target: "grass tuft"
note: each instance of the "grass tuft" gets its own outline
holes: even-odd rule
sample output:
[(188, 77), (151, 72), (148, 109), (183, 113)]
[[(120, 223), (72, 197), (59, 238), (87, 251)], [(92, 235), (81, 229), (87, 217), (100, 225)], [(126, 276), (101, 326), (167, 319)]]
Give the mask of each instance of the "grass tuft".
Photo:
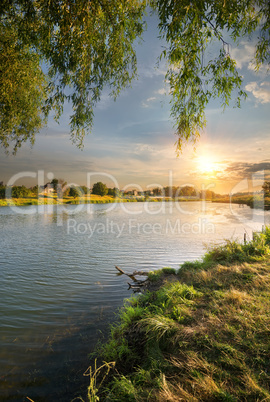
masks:
[(176, 274), (176, 270), (174, 268), (168, 267), (164, 267), (162, 270), (163, 273), (168, 275), (169, 274), (175, 275)]

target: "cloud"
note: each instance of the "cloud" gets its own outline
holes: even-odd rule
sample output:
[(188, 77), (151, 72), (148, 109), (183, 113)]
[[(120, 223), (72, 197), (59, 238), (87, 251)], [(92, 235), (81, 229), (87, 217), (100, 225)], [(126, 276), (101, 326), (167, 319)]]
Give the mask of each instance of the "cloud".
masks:
[(246, 42), (242, 41), (238, 47), (231, 50), (231, 54), (233, 58), (234, 58), (236, 62), (237, 68), (241, 69), (246, 65), (248, 64), (251, 70), (251, 66), (250, 62), (253, 58), (255, 53), (255, 47), (253, 44)]
[(154, 93), (156, 93), (160, 95), (166, 95), (167, 93), (166, 89), (164, 88), (162, 88), (158, 90)]
[(268, 161), (261, 161), (263, 162), (258, 162), (254, 163), (250, 162), (232, 162), (224, 169), (223, 174), (218, 178), (222, 178), (224, 180), (237, 180), (249, 177), (260, 174), (261, 175), (270, 171), (270, 162)]
[(253, 43), (242, 41), (239, 46), (236, 47), (231, 50), (231, 55), (236, 62), (236, 67), (239, 69), (243, 69), (241, 68), (247, 67), (249, 71), (251, 71), (257, 75), (264, 76), (268, 74), (269, 70), (269, 66), (266, 64), (262, 64), (259, 69), (258, 71), (256, 68), (256, 64), (255, 59), (256, 47), (255, 42)]
[(256, 75), (262, 77), (266, 77), (268, 75), (269, 71), (269, 66), (266, 64), (262, 64), (259, 68), (259, 70), (256, 69), (256, 67), (255, 62), (250, 62), (248, 65), (248, 70), (253, 71), (251, 72), (256, 72)]
[(150, 97), (148, 98), (144, 101), (142, 101), (142, 107), (147, 108), (151, 106), (152, 102), (156, 101), (157, 99), (157, 98), (153, 96), (154, 97)]
[(259, 86), (256, 82), (251, 82), (245, 86), (245, 89), (253, 94), (253, 95), (257, 100), (258, 102), (263, 104), (265, 103), (269, 103), (270, 101), (270, 83), (265, 81), (266, 82), (262, 82)]
[(139, 143), (135, 145), (134, 152), (136, 154), (141, 154), (143, 152), (147, 152), (147, 153), (151, 152), (151, 154), (154, 150), (154, 147), (152, 145), (143, 143)]
[(150, 60), (149, 57), (145, 60), (145, 56), (143, 61), (144, 62), (138, 63), (138, 74), (141, 79), (147, 78), (149, 79), (157, 77), (165, 77), (165, 76), (167, 72), (166, 63), (165, 61), (161, 61), (157, 64), (157, 59), (159, 55), (156, 56), (152, 56)]
[(259, 179), (262, 181), (268, 177), (270, 172), (270, 161), (268, 160), (253, 163), (251, 162), (233, 162), (226, 160), (224, 160), (219, 162), (215, 162), (212, 172), (203, 172), (198, 169), (194, 169), (189, 171), (189, 175), (200, 179), (204, 178), (211, 179), (215, 181), (230, 182), (236, 181), (240, 181), (244, 179), (250, 179), (255, 180)]
[(167, 92), (165, 88), (164, 87), (159, 89), (155, 91), (154, 90), (154, 94), (159, 95), (157, 96), (153, 96), (148, 98), (144, 101), (142, 101), (142, 106), (145, 108), (150, 107), (152, 102), (153, 102), (157, 100), (161, 99), (162, 96), (167, 94)]
[(103, 111), (109, 108), (113, 103), (113, 99), (111, 95), (110, 96), (110, 92), (108, 89), (104, 89), (102, 93), (100, 99), (96, 105), (95, 108), (96, 110), (100, 110)]

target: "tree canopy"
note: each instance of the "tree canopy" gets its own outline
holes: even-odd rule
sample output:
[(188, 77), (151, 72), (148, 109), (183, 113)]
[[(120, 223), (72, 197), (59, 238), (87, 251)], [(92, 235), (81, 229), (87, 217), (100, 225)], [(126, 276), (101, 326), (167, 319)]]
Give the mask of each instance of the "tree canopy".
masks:
[(106, 185), (107, 184), (105, 184), (101, 182), (98, 182), (94, 184), (92, 188), (92, 194), (98, 195), (100, 196), (104, 196), (108, 194), (108, 189)]
[[(161, 56), (167, 60), (168, 68), (166, 78), (170, 85), (172, 118), (175, 122), (178, 150), (187, 141), (196, 139), (205, 125), (205, 108), (211, 98), (220, 98), (225, 107), (234, 94), (238, 107), (245, 94), (241, 86), (242, 78), (231, 55), (227, 37), (236, 43), (241, 38), (258, 32), (254, 60), (256, 68), (269, 61), (270, 35), (270, 8), (267, 0), (170, 0), (26, 0), (2, 0), (0, 7), (0, 143), (7, 151), (11, 148), (15, 151), (27, 140), (34, 142), (35, 134), (45, 125), (49, 112), (54, 111), (56, 120), (61, 116), (65, 101), (72, 103), (73, 112), (70, 116), (70, 130), (72, 141), (81, 146), (85, 133), (91, 131), (95, 107), (99, 101), (103, 89), (109, 87), (111, 96), (115, 99), (120, 91), (130, 85), (137, 72), (135, 44), (145, 29), (145, 11), (150, 9), (158, 15), (160, 34), (168, 43)], [(206, 56), (206, 50), (215, 40), (219, 45), (219, 51), (211, 58)]]
[(270, 196), (270, 181), (265, 181), (262, 187), (262, 189), (264, 193), (266, 196)]

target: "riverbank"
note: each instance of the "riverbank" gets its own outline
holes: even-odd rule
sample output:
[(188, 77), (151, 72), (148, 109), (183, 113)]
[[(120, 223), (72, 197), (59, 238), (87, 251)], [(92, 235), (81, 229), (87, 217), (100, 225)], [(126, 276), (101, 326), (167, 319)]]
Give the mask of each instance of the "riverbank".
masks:
[(59, 198), (55, 195), (50, 195), (35, 197), (16, 198), (6, 199), (0, 199), (0, 206), (17, 206), (40, 205), (66, 205), (87, 204), (91, 203), (96, 204), (119, 203), (126, 202), (187, 202), (201, 201), (221, 203), (229, 203), (238, 204), (243, 206), (246, 205), (252, 208), (270, 210), (270, 197), (265, 197), (261, 194), (253, 196), (249, 195), (238, 196), (227, 196), (215, 198), (203, 199), (195, 197), (179, 197), (175, 198), (169, 197), (158, 197), (150, 196), (152, 197), (134, 196), (117, 197), (109, 196), (100, 196), (92, 194), (90, 195), (86, 195), (82, 197), (69, 197)]
[(221, 203), (231, 203), (238, 204), (243, 206), (246, 205), (252, 208), (270, 210), (270, 199), (257, 198), (251, 197), (227, 197), (215, 199), (208, 199), (204, 200), (195, 198), (177, 198), (163, 197), (165, 198), (157, 197), (138, 197), (134, 196), (121, 198), (115, 198), (111, 196), (102, 196), (92, 195), (90, 196), (81, 197), (76, 198), (68, 197), (61, 199), (53, 196), (34, 198), (22, 198), (0, 199), (0, 207), (13, 206), (49, 205), (62, 205), (93, 204), (122, 203), (125, 202), (190, 202), (201, 201)]
[(270, 385), (269, 366), (270, 348), (269, 344), (270, 330), (269, 326), (270, 306), (270, 227), (264, 232), (255, 236), (254, 240), (244, 244), (228, 241), (223, 245), (209, 249), (202, 260), (183, 264), (177, 272), (166, 268), (149, 274), (150, 284), (149, 291), (128, 300), (120, 312), (118, 323), (112, 327), (109, 341), (98, 349), (98, 356), (107, 362), (101, 369), (92, 369), (84, 374), (90, 375), (90, 385), (88, 391), (88, 401), (106, 400), (115, 401), (229, 401), (270, 401)]
[(263, 193), (259, 193), (261, 194), (249, 195), (244, 195), (226, 196), (212, 199), (212, 202), (223, 203), (230, 203), (249, 206), (251, 208), (255, 208), (259, 209), (270, 210), (270, 199), (269, 197), (265, 197)]
[(30, 197), (21, 198), (1, 199), (0, 206), (17, 206), (40, 205), (70, 205), (77, 204), (98, 203), (102, 203), (100, 204), (108, 203), (121, 202), (126, 201), (121, 198), (117, 198), (110, 196), (101, 196), (95, 195), (80, 197), (68, 197), (60, 198), (55, 195), (48, 196)]
[(41, 205), (66, 205), (89, 204), (105, 204), (109, 203), (138, 202), (160, 202), (179, 201), (183, 202), (194, 201), (200, 201), (200, 199), (194, 199), (182, 198), (174, 199), (170, 197), (140, 197), (132, 196), (122, 197), (104, 196), (92, 195), (93, 194), (80, 197), (69, 197), (59, 198), (55, 195), (47, 196), (40, 196), (37, 198), (32, 197), (18, 198), (4, 199), (0, 199), (0, 206), (18, 206)]

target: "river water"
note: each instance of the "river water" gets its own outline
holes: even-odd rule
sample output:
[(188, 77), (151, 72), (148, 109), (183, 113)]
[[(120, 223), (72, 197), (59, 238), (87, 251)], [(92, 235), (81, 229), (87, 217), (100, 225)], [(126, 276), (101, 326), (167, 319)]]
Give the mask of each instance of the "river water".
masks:
[(243, 239), (244, 233), (251, 239), (252, 231), (261, 230), (263, 224), (269, 224), (269, 213), (235, 205), (197, 202), (175, 203), (145, 203), (106, 204), (57, 206), (1, 207), (0, 212), (0, 360), (0, 400), (11, 401), (55, 401), (70, 401), (75, 397), (85, 393), (89, 379), (82, 375), (92, 361), (89, 355), (93, 351), (97, 341), (106, 337), (109, 323), (115, 322), (115, 312), (131, 294), (127, 284), (127, 276), (118, 276), (115, 265), (128, 272), (136, 270), (153, 270), (167, 266), (177, 268), (185, 261), (200, 259), (205, 252), (205, 244), (219, 243), (226, 239)]

